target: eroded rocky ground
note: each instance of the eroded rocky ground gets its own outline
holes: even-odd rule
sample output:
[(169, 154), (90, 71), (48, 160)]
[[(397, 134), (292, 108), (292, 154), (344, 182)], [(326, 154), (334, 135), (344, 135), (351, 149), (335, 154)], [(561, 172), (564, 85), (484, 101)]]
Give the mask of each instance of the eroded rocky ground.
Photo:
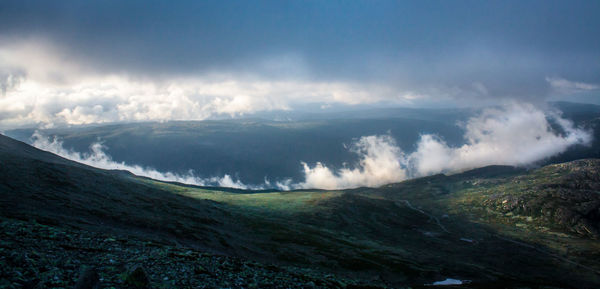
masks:
[(349, 288), (356, 287), (356, 282), (346, 279), (340, 279), (333, 275), (320, 273), (307, 269), (260, 264), (256, 262), (220, 255), (215, 255), (180, 246), (98, 233), (46, 225), (12, 219), (2, 218), (0, 224), (0, 288), (73, 288), (78, 281), (80, 288), (86, 288), (91, 284), (96, 284), (97, 288)]

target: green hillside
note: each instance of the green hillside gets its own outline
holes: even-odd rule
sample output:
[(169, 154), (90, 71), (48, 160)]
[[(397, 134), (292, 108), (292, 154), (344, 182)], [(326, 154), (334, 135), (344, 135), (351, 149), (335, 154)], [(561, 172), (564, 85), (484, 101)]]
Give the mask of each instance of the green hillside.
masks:
[(0, 287), (13, 288), (71, 287), (79, 282), (97, 282), (101, 287), (206, 288), (336, 288), (420, 288), (448, 278), (464, 281), (457, 288), (598, 288), (600, 284), (600, 173), (600, 160), (590, 159), (548, 166), (530, 171), (505, 167), (488, 167), (450, 176), (439, 175), (373, 188), (333, 191), (258, 192), (196, 187), (160, 182), (118, 171), (106, 171), (75, 163), (0, 135), (0, 213), (1, 219), (0, 264)]

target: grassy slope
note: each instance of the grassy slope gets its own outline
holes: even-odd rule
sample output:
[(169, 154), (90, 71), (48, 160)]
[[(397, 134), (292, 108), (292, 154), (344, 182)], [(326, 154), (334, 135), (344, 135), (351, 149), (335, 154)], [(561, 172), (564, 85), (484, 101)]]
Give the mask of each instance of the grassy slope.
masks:
[[(150, 262), (138, 258), (155, 258), (156, 253), (134, 248), (145, 241), (160, 244), (160, 252), (174, 250), (196, 254), (208, 252), (279, 264), (266, 271), (213, 266), (215, 271), (233, 274), (230, 286), (250, 286), (235, 284), (234, 279), (255, 276), (260, 281), (284, 269), (280, 286), (341, 286), (358, 282), (382, 286), (418, 286), (447, 278), (472, 280), (471, 287), (531, 286), (543, 284), (561, 287), (595, 288), (600, 284), (597, 235), (598, 161), (593, 160), (550, 166), (530, 172), (499, 167), (492, 167), (453, 176), (436, 176), (394, 184), (375, 189), (359, 189), (343, 191), (311, 191), (247, 193), (169, 184), (136, 177), (123, 172), (104, 171), (73, 163), (0, 136), (0, 194), (0, 213), (4, 218), (3, 235), (13, 230), (11, 226), (29, 228), (25, 233), (6, 237), (12, 245), (3, 243), (2, 260), (7, 263), (11, 255), (25, 256), (29, 253), (51, 255), (50, 246), (25, 241), (40, 232), (36, 224), (41, 223), (67, 235), (88, 234), (93, 238), (122, 240), (132, 243), (116, 261), (122, 268), (140, 262), (157, 276), (152, 281), (161, 285), (161, 270), (179, 286), (185, 286), (203, 274), (173, 274), (171, 268), (159, 265), (169, 261), (168, 257)], [(104, 253), (87, 256), (67, 255), (68, 261), (73, 259), (99, 267), (102, 274), (108, 274), (104, 285), (119, 284)], [(334, 273), (345, 281), (335, 284), (325, 276), (301, 271), (298, 267), (312, 268), (311, 272)], [(70, 239), (55, 241), (67, 247), (78, 248), (82, 244)], [(16, 280), (14, 270), (4, 270), (3, 280)], [(13, 242), (26, 242), (24, 253), (15, 248)], [(73, 284), (76, 273), (66, 274), (65, 284)], [(195, 262), (184, 263), (183, 270), (193, 270)], [(67, 268), (68, 263), (59, 263), (52, 268)], [(21, 263), (9, 263), (12, 268), (22, 268)]]
[[(255, 228), (265, 235), (276, 235), (277, 246), (288, 251), (287, 255), (276, 257), (308, 265), (354, 271), (376, 271), (377, 276), (395, 284), (407, 283), (414, 285), (445, 277), (456, 277), (473, 280), (473, 285), (486, 286), (543, 282), (568, 287), (573, 280), (590, 281), (589, 286), (598, 281), (599, 264), (595, 257), (599, 251), (596, 235), (585, 234), (581, 224), (599, 223), (593, 218), (586, 221), (560, 223), (551, 216), (538, 215), (539, 210), (562, 211), (586, 207), (584, 215), (599, 207), (597, 191), (583, 189), (582, 184), (598, 185), (596, 170), (600, 165), (598, 161), (590, 160), (546, 167), (530, 172), (502, 167), (492, 167), (449, 177), (440, 175), (391, 185), (376, 189), (360, 189), (329, 192), (325, 191), (249, 194), (214, 192), (199, 188), (157, 184), (179, 194), (194, 198), (207, 199), (229, 204), (238, 211), (257, 219), (265, 218), (290, 225), (281, 232), (281, 228)], [(579, 178), (579, 188), (568, 191), (572, 195), (585, 195), (584, 200), (576, 196), (558, 206), (554, 201), (561, 196), (548, 197), (542, 187), (554, 187), (575, 182)], [(507, 207), (508, 201), (529, 194), (531, 198), (529, 211), (520, 213)], [(318, 249), (306, 256), (305, 247)], [(565, 171), (556, 168), (571, 167)], [(587, 176), (576, 175), (585, 171)]]

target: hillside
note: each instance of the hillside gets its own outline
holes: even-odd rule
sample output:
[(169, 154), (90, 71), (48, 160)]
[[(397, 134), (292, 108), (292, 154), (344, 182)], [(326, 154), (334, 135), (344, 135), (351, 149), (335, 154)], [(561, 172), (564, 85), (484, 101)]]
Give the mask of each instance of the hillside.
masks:
[(529, 171), (505, 167), (488, 167), (450, 176), (438, 175), (375, 188), (332, 191), (253, 192), (186, 186), (141, 178), (122, 171), (105, 171), (69, 161), (0, 135), (0, 214), (2, 218), (0, 252), (0, 287), (20, 288), (69, 287), (80, 281), (95, 280), (103, 287), (121, 287), (148, 284), (154, 288), (191, 287), (278, 288), (303, 287), (374, 288), (378, 287), (417, 288), (448, 279), (464, 280), (455, 287), (476, 288), (533, 287), (562, 288), (595, 288), (600, 286), (599, 237), (600, 225), (600, 160), (590, 159), (552, 165)]

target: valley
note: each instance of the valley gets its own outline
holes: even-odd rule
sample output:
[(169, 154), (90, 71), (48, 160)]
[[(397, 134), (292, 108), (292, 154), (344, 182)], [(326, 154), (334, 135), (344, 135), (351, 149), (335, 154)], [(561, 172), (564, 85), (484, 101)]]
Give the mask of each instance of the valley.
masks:
[[(122, 286), (127, 283), (128, 270), (136, 266), (143, 266), (153, 287), (184, 287), (193, 284), (221, 287), (267, 287), (268, 280), (279, 278), (273, 288), (300, 287), (326, 287), (355, 288), (367, 286), (399, 288), (417, 288), (448, 279), (466, 280), (463, 285), (452, 285), (473, 288), (536, 287), (540, 285), (562, 288), (595, 288), (600, 282), (598, 255), (598, 231), (600, 199), (598, 192), (600, 160), (590, 159), (552, 165), (530, 170), (493, 166), (453, 175), (436, 175), (373, 188), (361, 188), (346, 190), (252, 191), (194, 186), (161, 182), (120, 171), (101, 170), (69, 161), (3, 136), (0, 143), (3, 242), (2, 247), (3, 286), (24, 286), (28, 282), (50, 285), (58, 274), (63, 285), (73, 286), (83, 265), (99, 271), (104, 286)], [(31, 270), (39, 270), (38, 261), (52, 268), (44, 274)], [(216, 272), (232, 277), (214, 279)], [(206, 268), (208, 276), (194, 268)], [(235, 283), (239, 277), (246, 283)]]

